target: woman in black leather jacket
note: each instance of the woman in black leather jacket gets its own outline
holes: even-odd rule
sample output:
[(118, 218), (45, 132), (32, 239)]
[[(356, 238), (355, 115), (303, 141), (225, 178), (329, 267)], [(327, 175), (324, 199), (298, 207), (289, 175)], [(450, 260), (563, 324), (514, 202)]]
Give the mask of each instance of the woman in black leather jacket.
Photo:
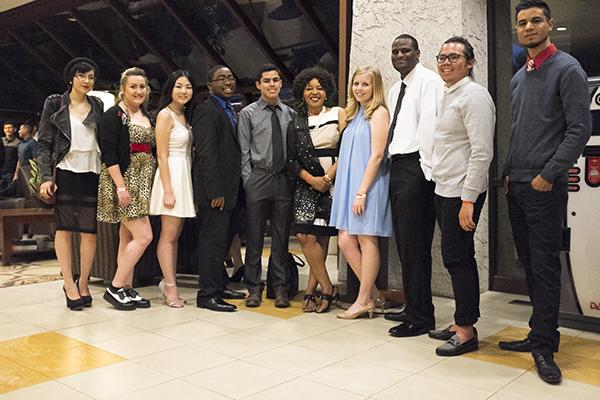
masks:
[[(79, 310), (92, 305), (92, 298), (87, 285), (96, 249), (96, 218), (98, 175), (100, 168), (100, 154), (97, 135), (97, 124), (103, 112), (103, 103), (99, 98), (88, 95), (97, 79), (98, 67), (93, 61), (86, 58), (76, 58), (67, 64), (64, 70), (64, 78), (69, 87), (68, 91), (61, 95), (57, 94), (49, 96), (45, 101), (40, 123), (38, 138), (39, 153), (38, 158), (40, 181), (40, 195), (48, 198), (55, 194), (54, 214), (56, 227), (55, 250), (64, 281), (63, 290), (65, 294), (67, 307), (72, 310)], [(80, 250), (80, 278), (75, 282), (71, 271), (72, 253), (72, 232), (79, 232), (81, 237)]]

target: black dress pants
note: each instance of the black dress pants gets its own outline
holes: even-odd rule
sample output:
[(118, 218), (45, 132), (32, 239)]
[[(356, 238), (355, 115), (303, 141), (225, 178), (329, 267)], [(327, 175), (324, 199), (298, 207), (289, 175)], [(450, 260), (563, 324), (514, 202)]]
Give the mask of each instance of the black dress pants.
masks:
[(287, 282), (288, 241), (291, 227), (293, 202), (286, 177), (282, 172), (270, 177), (268, 187), (260, 184), (262, 193), (256, 193), (256, 189), (250, 184), (246, 188), (247, 216), (247, 242), (245, 260), (245, 280), (247, 289), (251, 293), (258, 293), (261, 285), (262, 257), (266, 221), (269, 220), (272, 233), (269, 267), (273, 269), (273, 288), (285, 286)]
[[(475, 231), (466, 231), (461, 228), (459, 221), (459, 213), (463, 202), (460, 197), (448, 198), (435, 195), (435, 206), (438, 223), (441, 231), (441, 238), (442, 258), (445, 266), (450, 274), (455, 301), (455, 324), (461, 326), (474, 325), (480, 316), (479, 307), (480, 296), (478, 271), (475, 256), (474, 235)], [(474, 205), (473, 220), (477, 225), (485, 199), (486, 192), (479, 195)]]
[(537, 192), (529, 182), (510, 182), (507, 196), (509, 216), (514, 240), (519, 260), (525, 272), (527, 286), (533, 309), (529, 324), (531, 329), (529, 336), (534, 351), (547, 352), (558, 352), (560, 337), (558, 329), (558, 317), (560, 301), (561, 276), (560, 254), (562, 243), (562, 229), (566, 212), (568, 194), (566, 180), (554, 184), (550, 192)]
[(199, 284), (200, 288), (197, 294), (197, 298), (218, 296), (222, 295), (222, 290), (226, 287), (228, 280), (224, 265), (224, 261), (230, 247), (233, 235), (232, 217), (232, 210), (222, 210), (205, 206), (200, 206), (199, 211), (200, 229), (198, 245)]
[(426, 180), (422, 171), (418, 154), (403, 158), (395, 158), (392, 162), (390, 174), (390, 197), (396, 245), (401, 263), (403, 284), (406, 305), (405, 309), (410, 321), (423, 326), (435, 326), (434, 307), (432, 302), (431, 281), (432, 266), (431, 249), (435, 226), (434, 197), (434, 183)]

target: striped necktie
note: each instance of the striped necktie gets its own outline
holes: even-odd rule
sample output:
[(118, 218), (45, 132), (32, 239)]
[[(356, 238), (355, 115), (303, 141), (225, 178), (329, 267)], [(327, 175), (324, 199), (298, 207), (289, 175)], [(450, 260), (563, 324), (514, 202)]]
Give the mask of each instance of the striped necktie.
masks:
[(531, 71), (535, 70), (535, 63), (534, 59), (529, 59), (527, 63), (527, 72), (531, 72)]

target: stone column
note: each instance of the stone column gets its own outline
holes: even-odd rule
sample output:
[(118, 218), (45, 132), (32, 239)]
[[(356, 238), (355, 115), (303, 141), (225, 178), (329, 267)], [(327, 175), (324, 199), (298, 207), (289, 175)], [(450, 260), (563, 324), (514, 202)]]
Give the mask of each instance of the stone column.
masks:
[[(402, 0), (353, 0), (352, 38), (350, 56), (350, 76), (357, 67), (369, 65), (379, 68), (383, 76), (386, 92), (399, 78), (399, 74), (393, 69), (390, 59), (390, 47), (394, 38), (403, 33), (409, 33), (418, 39), (421, 53), (420, 61), (424, 66), (437, 71), (435, 57), (442, 43), (451, 36), (458, 35), (464, 36), (473, 44), (477, 62), (475, 68), (475, 81), (487, 87), (487, 35), (486, 0), (450, 0), (442, 1)], [(488, 250), (488, 215), (486, 206), (483, 211), (475, 237), (477, 258), (480, 276), (480, 289), (485, 292), (488, 288), (489, 269)], [(439, 231), (436, 231), (433, 250), (434, 266), (432, 286), (435, 295), (453, 296), (449, 276), (442, 264), (440, 249)], [(393, 240), (389, 245), (388, 287), (402, 289), (401, 268)]]

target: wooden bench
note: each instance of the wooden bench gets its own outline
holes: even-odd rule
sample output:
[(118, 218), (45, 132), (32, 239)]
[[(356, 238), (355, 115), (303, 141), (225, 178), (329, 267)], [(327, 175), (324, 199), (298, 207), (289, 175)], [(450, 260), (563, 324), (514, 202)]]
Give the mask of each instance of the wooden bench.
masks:
[(0, 209), (0, 244), (1, 260), (3, 265), (10, 265), (13, 252), (12, 247), (13, 241), (18, 239), (18, 226), (22, 224), (39, 223), (37, 222), (48, 223), (54, 223), (54, 214), (52, 209), (38, 208), (20, 208), (18, 209)]

